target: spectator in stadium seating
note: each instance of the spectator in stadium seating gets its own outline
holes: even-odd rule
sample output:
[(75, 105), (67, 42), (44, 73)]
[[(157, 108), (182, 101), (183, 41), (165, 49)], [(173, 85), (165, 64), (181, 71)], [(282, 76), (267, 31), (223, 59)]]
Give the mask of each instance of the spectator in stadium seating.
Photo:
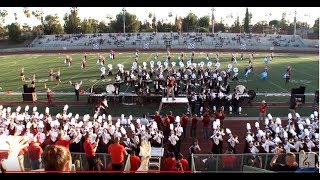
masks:
[(185, 159), (181, 153), (179, 153), (177, 158), (178, 160), (181, 164), (184, 171), (187, 171), (188, 170), (189, 164), (187, 160)]
[(209, 134), (208, 130), (209, 132), (208, 128), (209, 130), (210, 119), (209, 112), (205, 112), (207, 113), (204, 113), (202, 120), (203, 124), (203, 130), (204, 136), (204, 140), (208, 140), (209, 138)]
[(124, 156), (128, 154), (127, 153), (123, 145), (120, 145), (120, 137), (115, 137), (114, 139), (114, 143), (110, 145), (109, 144), (108, 151), (109, 153), (111, 158), (112, 166), (112, 170), (114, 171), (118, 171), (122, 170), (123, 165), (124, 161)]
[(191, 136), (192, 138), (196, 138), (196, 132), (198, 120), (197, 118), (197, 114), (194, 114), (192, 119), (191, 132)]
[(85, 151), (88, 164), (90, 172), (91, 171), (97, 169), (96, 166), (96, 157), (95, 153), (98, 146), (99, 139), (97, 139), (92, 145), (91, 142), (91, 136), (88, 132), (85, 136), (85, 142), (83, 144), (84, 151)]
[(28, 153), (30, 161), (31, 169), (32, 170), (40, 169), (41, 160), (41, 156), (43, 152), (42, 148), (41, 148), (39, 143), (37, 143), (36, 139), (30, 143), (28, 147)]
[(264, 122), (264, 118), (266, 117), (267, 105), (266, 101), (264, 99), (261, 104), (259, 109), (260, 113), (259, 119), (259, 123)]
[(249, 158), (248, 162), (248, 166), (259, 168), (262, 168), (262, 157), (260, 156), (253, 157), (253, 156)]
[(185, 139), (187, 130), (187, 125), (189, 120), (188, 113), (184, 113), (182, 117), (181, 124), (181, 125), (183, 129), (183, 136)]
[(279, 148), (277, 148), (276, 153), (270, 162), (270, 164), (271, 170), (276, 171), (287, 171), (285, 172), (295, 171), (299, 168), (297, 162), (296, 163), (296, 158), (295, 154), (290, 152), (285, 154), (285, 164), (281, 164), (277, 163), (277, 160), (280, 154), (281, 156), (283, 149)]
[(177, 161), (174, 166), (172, 170), (173, 171), (178, 171), (183, 172), (184, 170), (181, 163), (178, 161)]
[[(53, 145), (48, 145), (43, 152), (42, 157), (42, 164), (44, 168), (45, 171), (70, 171), (71, 160), (71, 156), (70, 151), (65, 148), (65, 147)], [(13, 138), (8, 143), (9, 147), (8, 158), (2, 161), (1, 165), (4, 171), (24, 171), (24, 167), (20, 166), (19, 161), (17, 157), (19, 153), (24, 147), (28, 146), (27, 142), (24, 138), (23, 136), (17, 136)]]
[(74, 163), (75, 167), (75, 171), (81, 171), (81, 167), (80, 160), (75, 160)]
[(223, 155), (222, 159), (223, 161), (223, 170), (226, 171), (232, 171), (234, 170), (235, 160), (236, 162), (236, 157), (233, 153), (231, 149), (231, 151), (229, 150), (228, 150), (224, 153), (229, 155)]
[(102, 164), (102, 160), (99, 158), (97, 158), (97, 166), (96, 164), (97, 168), (97, 171), (105, 171), (106, 169), (103, 163)]
[(172, 171), (176, 164), (176, 160), (175, 156), (173, 152), (168, 152), (166, 157), (164, 161), (164, 170), (167, 171)]
[(136, 156), (135, 151), (131, 151), (130, 154), (130, 167), (131, 165), (130, 171), (138, 171), (136, 170), (140, 167), (141, 161), (139, 156)]
[(43, 156), (42, 163), (45, 171), (70, 171), (70, 166), (72, 162), (71, 159), (71, 155), (69, 150), (62, 146), (50, 145), (48, 145), (45, 149), (43, 153)]

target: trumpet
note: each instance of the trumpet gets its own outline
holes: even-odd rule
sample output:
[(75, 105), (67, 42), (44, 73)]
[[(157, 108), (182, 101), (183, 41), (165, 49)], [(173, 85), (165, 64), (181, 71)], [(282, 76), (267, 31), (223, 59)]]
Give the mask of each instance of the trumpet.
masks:
[(306, 142), (303, 140), (300, 141), (302, 145), (303, 144)]
[(268, 136), (268, 138), (267, 139), (271, 141), (274, 139), (272, 136)]
[(292, 138), (291, 138), (288, 140), (290, 144), (293, 144), (294, 143), (294, 139)]
[(257, 141), (255, 141), (254, 146), (256, 147), (260, 146), (260, 143)]

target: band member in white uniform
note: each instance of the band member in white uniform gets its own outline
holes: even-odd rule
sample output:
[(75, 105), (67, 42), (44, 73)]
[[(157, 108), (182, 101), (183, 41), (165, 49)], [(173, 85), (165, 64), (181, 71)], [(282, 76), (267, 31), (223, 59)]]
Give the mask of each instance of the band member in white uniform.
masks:
[(20, 71), (21, 73), (20, 72), (21, 80), (21, 81), (25, 81), (24, 71), (24, 67), (21, 67)]
[(80, 87), (82, 84), (82, 79), (80, 83), (75, 83), (75, 84), (70, 81), (69, 81), (72, 86), (74, 86), (75, 90), (75, 94), (78, 102), (79, 100), (79, 91)]

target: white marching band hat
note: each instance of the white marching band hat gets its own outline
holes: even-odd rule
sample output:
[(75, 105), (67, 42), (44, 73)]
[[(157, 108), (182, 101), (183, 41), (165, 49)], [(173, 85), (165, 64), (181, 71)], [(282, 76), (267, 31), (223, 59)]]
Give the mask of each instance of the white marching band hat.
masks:
[(234, 70), (233, 71), (236, 73), (238, 72), (238, 68), (236, 67), (232, 69)]

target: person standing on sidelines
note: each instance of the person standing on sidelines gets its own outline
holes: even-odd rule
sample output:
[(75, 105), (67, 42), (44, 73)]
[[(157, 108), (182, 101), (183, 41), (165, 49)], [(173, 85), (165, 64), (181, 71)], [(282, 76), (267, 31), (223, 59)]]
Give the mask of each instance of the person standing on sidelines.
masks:
[(74, 86), (75, 90), (75, 94), (78, 102), (79, 100), (79, 91), (80, 87), (82, 84), (82, 79), (80, 83), (72, 83), (72, 81), (69, 81), (72, 86)]
[(109, 145), (108, 150), (109, 153), (111, 158), (112, 167), (112, 171), (121, 171), (123, 166), (124, 160), (124, 156), (128, 155), (128, 154), (125, 149), (124, 146), (119, 143), (120, 142), (120, 138), (119, 137), (115, 137), (114, 139), (114, 143)]
[(261, 104), (259, 109), (260, 113), (259, 119), (259, 123), (264, 122), (264, 118), (266, 117), (267, 105), (266, 101), (264, 99)]
[(47, 86), (45, 82), (44, 84), (44, 88), (47, 89), (46, 93), (49, 106), (50, 105), (52, 105), (52, 98), (53, 94), (52, 90), (48, 87)]
[(98, 138), (92, 145), (91, 141), (91, 136), (88, 132), (85, 136), (85, 143), (84, 141), (83, 146), (86, 156), (89, 168), (90, 171), (95, 170), (97, 170), (97, 162), (95, 153), (98, 146), (99, 140)]

